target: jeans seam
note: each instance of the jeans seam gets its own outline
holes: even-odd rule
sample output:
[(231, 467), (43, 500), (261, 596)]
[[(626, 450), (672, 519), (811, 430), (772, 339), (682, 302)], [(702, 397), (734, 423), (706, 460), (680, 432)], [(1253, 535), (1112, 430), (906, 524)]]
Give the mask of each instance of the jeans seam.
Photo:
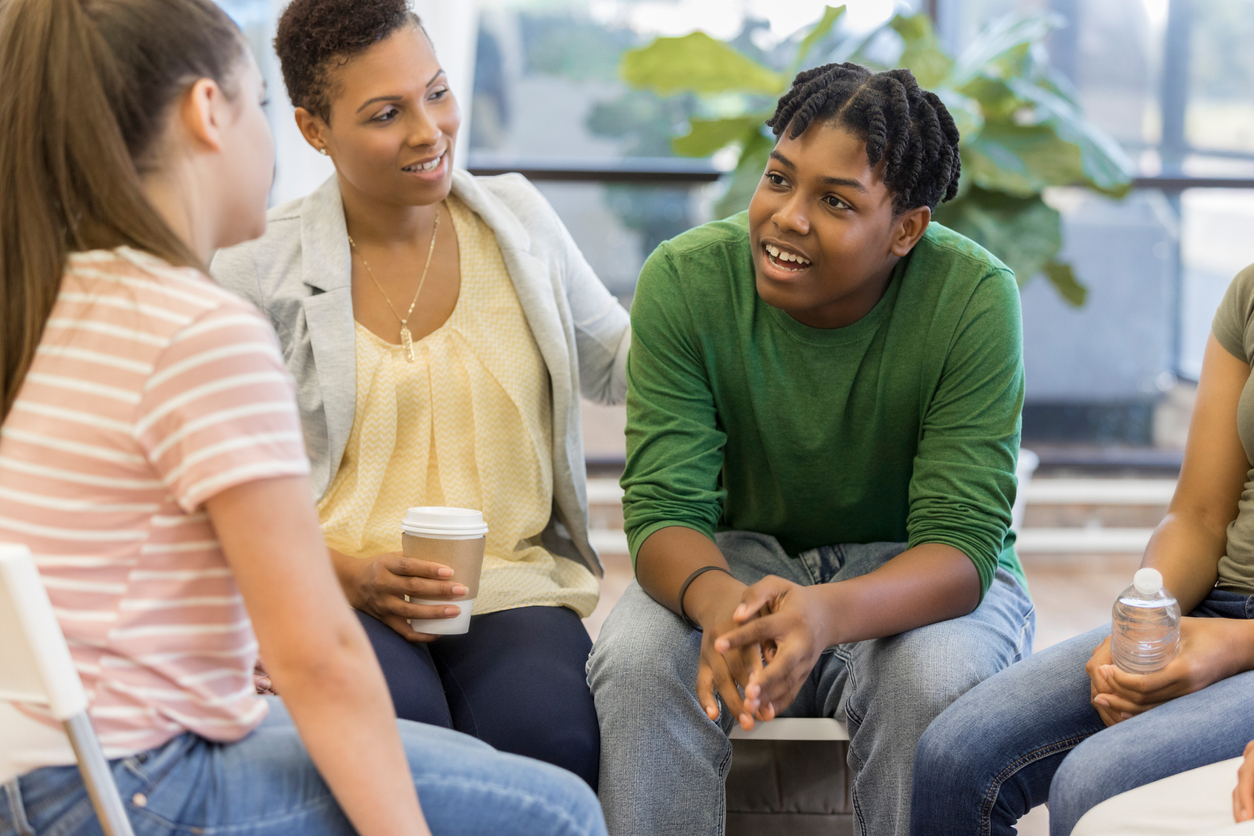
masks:
[(1026, 643), (1027, 632), (1031, 623), (1035, 608), (1034, 604), (1030, 604), (1023, 617), (1015, 650), (1015, 657), (1014, 662), (1021, 661), (1024, 657), (1023, 649)]
[(1017, 759), (995, 776), (989, 787), (981, 804), (980, 815), (980, 835), (985, 836), (991, 835), (991, 813), (1002, 785), (1013, 775), (1031, 763), (1073, 748), (1091, 735), (1080, 735), (1067, 738), (1037, 749)]
[[(845, 714), (849, 733), (848, 758), (859, 762), (859, 767), (850, 783), (850, 797), (858, 827), (857, 832), (864, 834), (867, 832), (866, 819), (859, 798), (859, 781), (865, 762), (854, 747), (854, 737), (862, 722), (863, 717), (852, 704), (852, 698), (844, 701)], [(847, 678), (846, 688), (851, 695), (857, 692), (855, 668), (850, 657), (842, 656), (845, 662)]]
[[(24, 801), (21, 795), (21, 791), (18, 777), (15, 777), (3, 785), (9, 805), (9, 810), (13, 817), (14, 830), (18, 836), (36, 836), (35, 832), (27, 819)], [(0, 825), (4, 821), (0, 819)]]
[(832, 547), (834, 570), (832, 574), (833, 578), (841, 572), (846, 562), (845, 553), (843, 545), (833, 545)]
[(290, 811), (277, 817), (223, 825), (198, 825), (176, 822), (147, 808), (136, 807), (131, 800), (126, 800), (129, 815), (134, 818), (149, 818), (163, 827), (177, 832), (184, 832), (204, 836), (208, 834), (229, 833), (245, 828), (274, 825), (299, 817), (305, 816), (318, 808), (337, 805), (333, 796), (327, 798), (311, 801), (302, 809)]
[(718, 773), (720, 777), (718, 784), (722, 797), (720, 801), (716, 806), (718, 818), (717, 822), (716, 833), (725, 835), (726, 829), (727, 806), (726, 787), (726, 782), (733, 753), (732, 746), (729, 739), (726, 751), (718, 766)]
[(801, 565), (809, 579), (811, 585), (816, 585), (821, 583), (821, 573), (813, 563), (821, 561), (820, 553), (820, 549), (808, 550), (799, 554), (798, 561)]

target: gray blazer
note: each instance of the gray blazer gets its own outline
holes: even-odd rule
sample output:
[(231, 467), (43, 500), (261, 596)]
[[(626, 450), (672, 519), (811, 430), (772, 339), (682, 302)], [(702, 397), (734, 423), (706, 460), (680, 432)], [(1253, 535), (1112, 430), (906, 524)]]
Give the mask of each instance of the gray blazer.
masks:
[[(451, 190), (494, 231), (506, 266), (549, 373), (552, 393), (554, 509), (540, 542), (552, 552), (583, 563), (600, 578), (603, 566), (588, 539), (586, 484), (579, 395), (601, 403), (621, 403), (626, 391), (625, 370), (630, 337), (629, 317), (596, 276), (551, 206), (525, 178), (516, 174), (480, 178), (455, 169)], [(315, 498), (324, 495), (340, 462), (353, 425), (356, 390), (350, 252), (338, 183), (334, 176), (308, 196), (269, 210), (267, 231), (261, 238), (217, 253), (210, 268), (217, 282), (253, 302), (268, 316), (278, 334), (288, 369), (295, 379)]]

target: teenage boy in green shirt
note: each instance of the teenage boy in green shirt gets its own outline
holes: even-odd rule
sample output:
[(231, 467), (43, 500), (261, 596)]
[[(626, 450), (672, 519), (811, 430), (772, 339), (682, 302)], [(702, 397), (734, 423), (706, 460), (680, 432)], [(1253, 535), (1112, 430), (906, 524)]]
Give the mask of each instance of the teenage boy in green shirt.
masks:
[(722, 833), (732, 724), (749, 728), (778, 716), (832, 716), (848, 723), (856, 830), (876, 836), (907, 833), (914, 748), (931, 719), (966, 690), (1031, 651), (1032, 609), (1009, 533), (1023, 392), (1019, 301), (1013, 275), (975, 243), (930, 221), (933, 208), (958, 192), (958, 131), (943, 104), (902, 69), (875, 74), (845, 63), (802, 72), (768, 123), (779, 138), (747, 213), (692, 230), (660, 246), (644, 266), (633, 303), (624, 510), (636, 579), (604, 624), (588, 666), (602, 731), (601, 799), (612, 836)]

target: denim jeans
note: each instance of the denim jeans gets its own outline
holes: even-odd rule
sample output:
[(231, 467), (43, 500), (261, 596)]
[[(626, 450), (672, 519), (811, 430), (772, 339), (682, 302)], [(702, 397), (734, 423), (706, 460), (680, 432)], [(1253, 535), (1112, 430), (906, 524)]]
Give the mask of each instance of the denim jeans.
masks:
[[(1047, 649), (988, 680), (961, 697), (932, 724), (918, 745), (911, 832), (917, 836), (997, 836), (1016, 833), (1015, 822), (1034, 806), (1049, 801), (1051, 836), (1067, 836), (1087, 810), (1122, 792), (1183, 771), (1239, 756), (1254, 732), (1254, 671), (1240, 674), (1106, 728), (1090, 702), (1090, 681), (1084, 668), (1093, 650), (1110, 633), (1107, 625)], [(1191, 616), (1249, 618), (1254, 612), (1254, 598), (1215, 589)]]
[[(609, 831), (616, 836), (711, 836), (723, 833), (726, 813), (725, 780), (733, 751), (727, 735), (734, 721), (725, 709), (717, 724), (706, 716), (694, 692), (702, 637), (633, 582), (606, 620), (589, 660), (589, 678), (602, 729), (600, 795)], [(904, 833), (908, 824), (912, 761), (917, 740), (932, 719), (963, 692), (1030, 652), (1034, 619), (1031, 601), (1018, 580), (1001, 569), (981, 606), (969, 615), (891, 637), (835, 646), (824, 651), (794, 702), (782, 716), (828, 716), (847, 722), (850, 734), (849, 761), (857, 833), (879, 836)], [(771, 573), (805, 586), (843, 580), (870, 572), (904, 550), (904, 544), (881, 543), (822, 547), (790, 559), (772, 536), (744, 532), (724, 532), (716, 540), (737, 579), (750, 584)]]
[[(160, 748), (112, 762), (112, 771), (137, 836), (184, 836), (188, 834), (244, 836), (351, 836), (354, 832), (308, 756), (281, 701), (271, 697), (271, 713), (262, 725), (242, 740), (229, 744), (212, 743), (192, 734), (181, 735)], [(494, 834), (585, 836), (606, 833), (595, 797), (585, 783), (567, 771), (521, 757), (498, 753), (482, 742), (453, 731), (402, 721), (398, 725), (425, 816), (435, 836)], [(19, 778), (20, 793), (0, 792), (0, 836), (85, 836), (102, 833), (75, 766), (41, 768)], [(20, 829), (19, 806), (23, 807), (29, 830)]]

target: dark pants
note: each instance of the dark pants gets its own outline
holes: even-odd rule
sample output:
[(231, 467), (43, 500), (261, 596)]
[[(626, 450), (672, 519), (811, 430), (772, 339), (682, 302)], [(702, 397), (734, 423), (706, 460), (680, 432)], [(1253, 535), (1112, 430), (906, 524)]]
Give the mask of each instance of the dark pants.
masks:
[(527, 607), (472, 617), (468, 634), (442, 637), (428, 644), (410, 643), (385, 624), (361, 612), (357, 614), (372, 643), (387, 682), (399, 718), (453, 729), (477, 737), (499, 750), (534, 758), (566, 769), (578, 775), (596, 791), (600, 756), (600, 734), (596, 712), (586, 681), (585, 666), (592, 643), (578, 615), (565, 607)]

